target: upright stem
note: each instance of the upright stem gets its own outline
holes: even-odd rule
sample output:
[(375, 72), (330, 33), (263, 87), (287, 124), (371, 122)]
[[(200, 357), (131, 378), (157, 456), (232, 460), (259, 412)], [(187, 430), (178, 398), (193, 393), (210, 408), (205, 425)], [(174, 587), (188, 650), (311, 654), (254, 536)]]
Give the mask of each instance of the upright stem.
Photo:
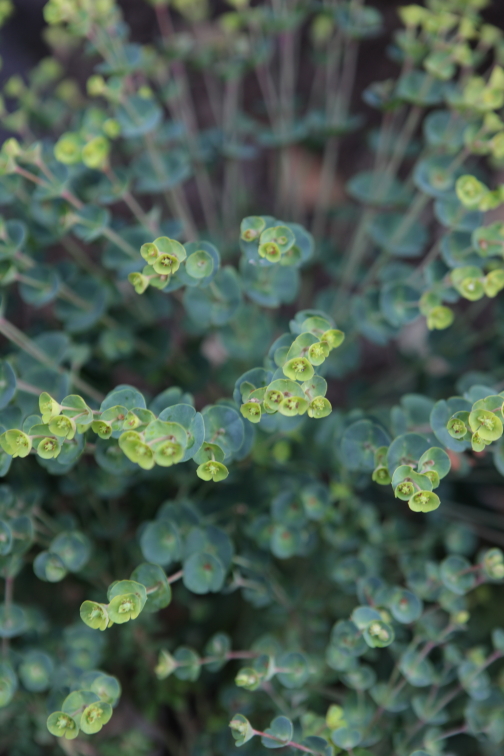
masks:
[[(7, 619), (9, 616), (13, 601), (14, 577), (6, 575), (5, 577), (4, 600), (4, 608), (5, 618)], [(9, 638), (5, 637), (2, 640), (2, 654), (4, 658), (7, 657), (9, 650)]]

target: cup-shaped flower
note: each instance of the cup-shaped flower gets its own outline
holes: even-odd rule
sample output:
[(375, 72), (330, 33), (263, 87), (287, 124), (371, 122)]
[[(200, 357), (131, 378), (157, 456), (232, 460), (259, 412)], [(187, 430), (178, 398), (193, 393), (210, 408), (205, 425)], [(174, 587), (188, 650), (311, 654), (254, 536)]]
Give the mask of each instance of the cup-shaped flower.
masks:
[(133, 272), (128, 275), (128, 280), (134, 288), (137, 294), (143, 294), (148, 287), (150, 282), (148, 277), (139, 272)]
[(377, 647), (379, 648), (389, 646), (393, 641), (395, 636), (393, 629), (390, 625), (382, 620), (375, 619), (371, 621), (368, 626), (364, 629), (363, 634), (365, 641), (371, 647)]
[(205, 481), (210, 481), (219, 482), (227, 478), (229, 473), (227, 468), (223, 463), (211, 460), (199, 465), (196, 471), (198, 477)]
[(110, 151), (110, 144), (108, 140), (105, 136), (101, 135), (95, 137), (84, 146), (82, 150), (82, 161), (88, 168), (95, 169), (100, 169), (107, 165)]
[(304, 398), (296, 396), (285, 396), (278, 408), (279, 412), (284, 416), (291, 417), (304, 414), (308, 408), (308, 400)]
[(252, 691), (257, 689), (263, 680), (264, 675), (257, 670), (250, 667), (251, 668), (244, 668), (240, 669), (235, 678), (235, 684), (238, 686)]
[(503, 424), (501, 419), (493, 412), (482, 409), (478, 409), (472, 411), (469, 415), (469, 424), (472, 431), (477, 432), (479, 436), (483, 441), (490, 442), (497, 440), (503, 435)]
[(314, 376), (314, 371), (313, 367), (307, 358), (303, 357), (296, 357), (289, 360), (283, 365), (283, 372), (286, 377), (292, 380), (305, 381), (310, 379)]
[(471, 438), (471, 447), (474, 452), (482, 452), (490, 442), (483, 439), (478, 432), (474, 432)]
[(308, 350), (308, 358), (312, 365), (318, 366), (322, 364), (325, 360), (329, 354), (330, 349), (328, 343), (323, 341), (319, 342), (311, 345)]
[(214, 267), (214, 261), (209, 253), (203, 250), (198, 250), (187, 257), (186, 266), (186, 272), (192, 277), (198, 279), (204, 278), (212, 274)]
[(251, 422), (256, 423), (260, 422), (261, 417), (262, 413), (261, 406), (260, 402), (256, 401), (250, 401), (241, 405), (240, 410), (241, 414), (247, 419)]
[(71, 440), (73, 439), (76, 433), (76, 424), (73, 419), (63, 415), (58, 415), (49, 422), (49, 429), (54, 435)]
[(240, 236), (242, 240), (249, 242), (253, 241), (258, 238), (265, 227), (266, 223), (262, 217), (258, 216), (250, 216), (243, 219), (240, 226)]
[(67, 132), (62, 135), (56, 143), (54, 147), (54, 157), (60, 162), (69, 165), (81, 162), (82, 156), (82, 150), (84, 142), (81, 136), (77, 133)]
[(432, 484), (432, 488), (437, 488), (439, 486), (440, 480), (440, 476), (438, 472), (434, 470), (427, 470), (422, 474), (424, 474), (428, 477)]
[(143, 607), (141, 597), (134, 593), (116, 595), (110, 602), (107, 608), (109, 618), (115, 623), (122, 624), (138, 617)]
[(175, 441), (166, 440), (166, 441), (159, 443), (154, 450), (154, 460), (156, 464), (165, 467), (169, 467), (180, 462), (184, 455), (184, 449), (182, 445)]
[(20, 430), (12, 429), (0, 435), (0, 444), (5, 452), (15, 458), (20, 457), (22, 458), (28, 456), (32, 448), (32, 441), (30, 437)]
[(454, 312), (449, 308), (441, 305), (431, 309), (427, 315), (427, 326), (429, 330), (443, 330), (449, 327), (454, 322)]
[(109, 626), (110, 619), (108, 613), (106, 605), (92, 601), (87, 600), (82, 603), (80, 610), (80, 617), (84, 623), (93, 629), (97, 629), (103, 631)]
[(160, 252), (155, 243), (149, 242), (142, 245), (140, 249), (140, 254), (149, 265), (153, 265), (160, 256)]
[(492, 271), (488, 273), (483, 281), (484, 289), (486, 296), (493, 298), (504, 288), (504, 269), (498, 269)]
[(372, 478), (373, 481), (381, 485), (386, 485), (390, 484), (391, 480), (390, 472), (386, 466), (379, 466), (373, 471)]
[(431, 491), (424, 491), (418, 491), (408, 500), (408, 505), (411, 510), (415, 512), (422, 512), (424, 513), (432, 511), (438, 508), (440, 504), (439, 496)]
[(308, 409), (308, 415), (313, 418), (318, 419), (324, 418), (330, 414), (332, 410), (332, 406), (330, 402), (326, 397), (318, 396), (313, 399), (310, 403)]
[(93, 734), (99, 732), (106, 723), (111, 719), (113, 711), (112, 706), (108, 703), (104, 701), (99, 701), (101, 702), (92, 703), (87, 706), (82, 713), (80, 722), (80, 726), (83, 732), (87, 734)]
[(113, 429), (111, 424), (106, 421), (102, 420), (97, 420), (92, 422), (91, 428), (100, 438), (104, 439), (108, 439), (112, 434)]
[(133, 462), (137, 464), (144, 469), (150, 469), (155, 466), (154, 456), (154, 452), (143, 440), (141, 435), (134, 431), (126, 431), (119, 437), (119, 445), (124, 454)]
[(467, 209), (477, 209), (481, 201), (488, 191), (487, 187), (474, 176), (468, 175), (463, 175), (456, 180), (456, 192), (459, 200)]
[(42, 423), (46, 424), (53, 418), (60, 414), (61, 408), (60, 404), (53, 399), (47, 392), (43, 392), (39, 398), (39, 407), (42, 417)]
[(255, 733), (248, 720), (240, 713), (234, 715), (229, 725), (233, 737), (235, 741), (235, 745), (239, 747), (249, 741), (253, 737)]
[(271, 412), (277, 411), (280, 405), (284, 398), (284, 393), (276, 389), (272, 389), (266, 391), (263, 402), (265, 409)]
[(37, 445), (36, 449), (37, 451), (37, 455), (44, 459), (49, 459), (56, 458), (59, 454), (61, 450), (61, 444), (57, 438), (51, 437), (47, 437), (40, 440)]
[(180, 263), (177, 257), (168, 253), (162, 253), (152, 265), (156, 273), (163, 276), (169, 276), (175, 273), (180, 268)]
[(485, 553), (483, 560), (483, 568), (486, 573), (491, 579), (498, 580), (504, 579), (504, 554), (501, 549), (493, 548)]
[(447, 428), (448, 432), (452, 437), (456, 439), (460, 439), (464, 437), (468, 431), (467, 427), (463, 421), (459, 418), (452, 418), (448, 421)]
[(258, 252), (260, 257), (264, 258), (270, 262), (275, 263), (279, 261), (281, 257), (281, 252), (280, 248), (276, 243), (271, 241), (259, 245)]
[(415, 486), (411, 481), (405, 480), (398, 484), (395, 489), (395, 497), (400, 499), (404, 501), (408, 501), (415, 492)]
[(260, 241), (259, 254), (261, 254), (260, 249), (268, 244), (273, 244), (279, 248), (280, 255), (284, 255), (287, 251), (291, 249), (295, 243), (296, 239), (294, 232), (287, 226), (281, 225), (267, 228), (261, 233)]
[(321, 341), (326, 342), (329, 346), (330, 350), (338, 348), (343, 342), (345, 338), (344, 332), (338, 329), (330, 329), (325, 331), (320, 338)]
[(69, 740), (76, 738), (79, 732), (79, 728), (74, 718), (64, 712), (56, 711), (49, 716), (47, 720), (47, 728), (52, 735), (58, 737), (64, 737)]
[(464, 298), (470, 301), (476, 301), (480, 299), (484, 296), (485, 292), (483, 281), (477, 278), (468, 277), (464, 279), (458, 284), (457, 289)]

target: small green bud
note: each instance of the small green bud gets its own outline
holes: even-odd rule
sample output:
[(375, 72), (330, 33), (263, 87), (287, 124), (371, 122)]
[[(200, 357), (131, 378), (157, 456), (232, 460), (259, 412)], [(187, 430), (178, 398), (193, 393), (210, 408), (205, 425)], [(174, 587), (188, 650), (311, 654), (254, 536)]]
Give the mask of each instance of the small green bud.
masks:
[(2, 150), (5, 154), (11, 158), (15, 159), (23, 154), (23, 151), (17, 139), (11, 138), (5, 141), (2, 146)]
[(82, 137), (78, 133), (67, 132), (61, 136), (55, 145), (54, 150), (54, 157), (61, 163), (69, 165), (81, 162), (82, 156), (82, 149), (84, 145)]
[(148, 277), (138, 272), (133, 272), (128, 275), (128, 280), (134, 288), (137, 294), (143, 294), (149, 286), (149, 281)]
[(166, 679), (177, 667), (177, 663), (173, 657), (166, 650), (161, 650), (159, 656), (157, 665), (154, 670), (156, 676), (159, 680)]
[(4, 24), (12, 14), (14, 11), (14, 6), (11, 0), (0, 0), (0, 26), (4, 25)]
[(292, 380), (304, 381), (312, 378), (314, 374), (314, 370), (310, 362), (305, 357), (296, 357), (286, 362), (283, 366), (283, 372), (286, 377)]
[(196, 471), (198, 477), (205, 481), (210, 481), (219, 482), (226, 479), (229, 473), (227, 468), (223, 463), (211, 460), (199, 465)]
[(247, 419), (251, 422), (256, 423), (260, 422), (261, 416), (262, 415), (261, 406), (260, 402), (252, 400), (241, 405), (240, 410), (241, 414)]
[(85, 145), (82, 150), (82, 161), (88, 168), (95, 169), (100, 169), (107, 165), (110, 148), (110, 144), (108, 140), (105, 136), (97, 136)]
[(436, 493), (429, 491), (418, 491), (408, 500), (408, 505), (411, 510), (415, 512), (424, 512), (424, 513), (432, 511), (438, 508), (440, 504), (440, 500)]
[(397, 12), (404, 25), (412, 28), (421, 25), (425, 19), (428, 13), (427, 9), (415, 4), (400, 7)]
[(121, 127), (119, 123), (116, 119), (110, 118), (103, 123), (103, 130), (106, 136), (111, 139), (115, 139), (119, 137), (121, 133)]
[(334, 21), (331, 16), (323, 13), (319, 13), (314, 18), (310, 27), (310, 38), (315, 46), (322, 46), (328, 43), (334, 31)]
[(92, 97), (97, 97), (102, 95), (106, 92), (107, 86), (105, 79), (100, 75), (92, 75), (87, 81), (86, 85), (88, 94)]
[(310, 403), (308, 407), (308, 415), (313, 418), (320, 419), (327, 416), (331, 413), (332, 409), (332, 405), (328, 399), (324, 397), (318, 396), (313, 399)]

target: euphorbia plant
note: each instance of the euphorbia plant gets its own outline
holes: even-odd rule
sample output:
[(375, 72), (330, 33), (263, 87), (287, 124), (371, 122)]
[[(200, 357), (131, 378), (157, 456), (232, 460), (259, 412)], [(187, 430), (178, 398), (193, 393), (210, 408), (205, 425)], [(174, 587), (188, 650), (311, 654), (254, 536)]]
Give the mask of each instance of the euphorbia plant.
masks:
[[(500, 611), (504, 565), (502, 515), (470, 506), (473, 494), (487, 500), (504, 470), (502, 328), (504, 225), (494, 214), (504, 203), (499, 174), (504, 158), (504, 44), (501, 31), (481, 18), (487, 0), (435, 0), (398, 9), (402, 25), (388, 51), (398, 66), (397, 78), (366, 85), (362, 99), (379, 113), (375, 130), (349, 110), (362, 42), (383, 32), (380, 12), (358, 0), (300, 3), (283, 0), (252, 6), (242, 0), (217, 17), (204, 0), (150, 1), (158, 27), (151, 44), (139, 44), (114, 0), (49, 0), (44, 11), (52, 53), (24, 78), (16, 74), (5, 83), (0, 119), (9, 134), (0, 151), (0, 260), (2, 357), (0, 375), (0, 571), (6, 591), (0, 610), (0, 745), (7, 754), (136, 754), (227, 754), (240, 745), (249, 753), (285, 747), (311, 754), (438, 756), (442, 751), (499, 753), (504, 736), (504, 619)], [(303, 203), (298, 159), (310, 149), (318, 154), (320, 170), (313, 204)], [(357, 171), (347, 176), (337, 163), (350, 132), (359, 143)], [(64, 74), (71, 55), (89, 69), (83, 82)], [(0, 19), (8, 18), (10, 3), (0, 1)], [(346, 198), (334, 200), (343, 177)]]

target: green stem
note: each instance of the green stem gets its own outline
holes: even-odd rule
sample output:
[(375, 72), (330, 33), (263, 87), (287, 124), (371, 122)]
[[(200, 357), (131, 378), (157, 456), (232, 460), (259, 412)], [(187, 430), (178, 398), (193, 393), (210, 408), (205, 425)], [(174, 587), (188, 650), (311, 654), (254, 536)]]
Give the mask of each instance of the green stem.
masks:
[[(10, 611), (13, 601), (14, 577), (7, 575), (5, 577), (4, 600), (4, 613), (5, 619), (8, 619)], [(2, 640), (2, 654), (5, 659), (8, 656), (9, 648), (9, 638), (5, 637)]]

